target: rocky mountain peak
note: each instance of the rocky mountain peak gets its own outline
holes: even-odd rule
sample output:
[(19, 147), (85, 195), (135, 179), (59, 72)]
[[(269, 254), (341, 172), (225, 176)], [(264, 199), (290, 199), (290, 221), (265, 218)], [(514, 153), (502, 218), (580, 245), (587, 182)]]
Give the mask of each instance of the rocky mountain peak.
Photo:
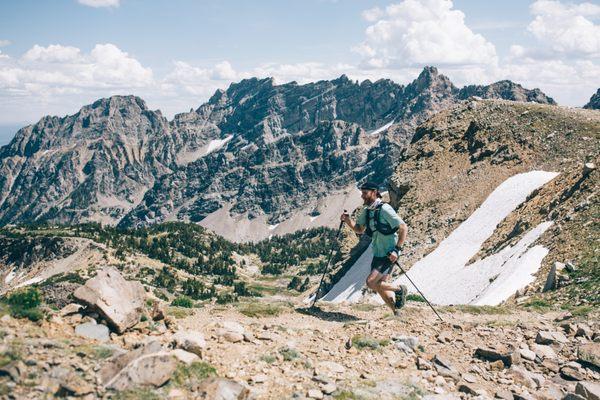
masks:
[(336, 85), (353, 84), (353, 82), (346, 74), (342, 74), (339, 78), (332, 80), (332, 83)]
[(536, 88), (531, 90), (526, 89), (519, 84), (508, 80), (502, 80), (486, 86), (476, 85), (472, 85), (466, 86), (459, 91), (458, 96), (461, 99), (465, 99), (471, 96), (476, 96), (485, 98), (502, 99), (525, 102), (534, 102), (548, 104), (557, 104), (554, 100)]
[(444, 75), (439, 73), (437, 68), (429, 66), (424, 68), (415, 81), (408, 86), (418, 92), (422, 92), (429, 89), (441, 90), (448, 93), (452, 92), (455, 88), (449, 78)]
[(582, 108), (589, 109), (600, 109), (600, 87), (595, 94), (590, 98), (590, 101)]
[(134, 95), (116, 95), (106, 98), (99, 99), (89, 106), (83, 108), (98, 109), (107, 110), (120, 108), (127, 107), (133, 107), (138, 108), (141, 110), (148, 110), (148, 108), (145, 101), (139, 97)]

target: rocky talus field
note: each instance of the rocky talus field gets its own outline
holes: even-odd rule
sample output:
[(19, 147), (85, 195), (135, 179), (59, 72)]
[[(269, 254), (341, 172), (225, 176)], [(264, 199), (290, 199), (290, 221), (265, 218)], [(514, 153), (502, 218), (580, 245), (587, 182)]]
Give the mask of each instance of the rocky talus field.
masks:
[[(317, 303), (317, 308), (311, 309), (298, 297), (279, 295), (231, 304), (171, 305), (157, 298), (140, 282), (126, 280), (117, 268), (107, 267), (74, 291), (73, 302), (60, 309), (44, 308), (44, 316), (36, 322), (10, 315), (9, 307), (18, 307), (15, 298), (0, 319), (0, 397), (10, 399), (72, 398), (159, 399), (280, 399), (284, 398), (381, 399), (564, 399), (596, 399), (599, 393), (600, 357), (598, 310), (582, 309), (567, 311), (528, 308), (459, 306), (440, 308), (441, 321), (421, 302), (409, 301), (398, 318), (381, 306), (366, 302), (335, 306)], [(22, 302), (35, 300), (31, 292), (20, 292)]]

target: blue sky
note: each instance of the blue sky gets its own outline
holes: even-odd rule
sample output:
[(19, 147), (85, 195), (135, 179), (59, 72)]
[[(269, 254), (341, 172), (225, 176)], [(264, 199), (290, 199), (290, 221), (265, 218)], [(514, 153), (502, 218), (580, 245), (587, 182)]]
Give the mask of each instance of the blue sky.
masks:
[(303, 82), (333, 78), (344, 73), (355, 79), (391, 78), (400, 83), (409, 83), (425, 65), (435, 65), (456, 84), (489, 83), (501, 79), (511, 79), (529, 87), (539, 87), (563, 105), (582, 106), (600, 84), (599, 56), (600, 52), (600, 4), (596, 2), (527, 1), (423, 0), (376, 1), (357, 0), (249, 1), (68, 0), (36, 1), (22, 0), (0, 2), (0, 143), (5, 142), (15, 126), (36, 121), (45, 114), (66, 115), (97, 98), (117, 94), (136, 94), (145, 99), (152, 108), (160, 108), (168, 117), (201, 104), (217, 89), (249, 76), (274, 76), (278, 82), (293, 80)]

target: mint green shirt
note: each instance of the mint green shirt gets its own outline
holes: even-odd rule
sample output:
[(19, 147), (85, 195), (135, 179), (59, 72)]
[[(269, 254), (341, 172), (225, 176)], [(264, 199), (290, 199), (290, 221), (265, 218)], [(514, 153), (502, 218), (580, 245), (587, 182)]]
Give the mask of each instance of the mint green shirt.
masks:
[[(398, 234), (384, 235), (376, 230), (376, 226), (374, 218), (375, 210), (368, 210), (368, 207), (364, 207), (357, 217), (356, 224), (363, 226), (366, 226), (366, 213), (369, 212), (370, 222), (371, 228), (373, 232), (372, 241), (372, 246), (374, 257), (385, 257), (395, 247), (398, 240)], [(398, 215), (392, 207), (389, 204), (385, 203), (381, 206), (380, 213), (380, 220), (385, 222), (393, 228), (396, 228), (405, 223)]]

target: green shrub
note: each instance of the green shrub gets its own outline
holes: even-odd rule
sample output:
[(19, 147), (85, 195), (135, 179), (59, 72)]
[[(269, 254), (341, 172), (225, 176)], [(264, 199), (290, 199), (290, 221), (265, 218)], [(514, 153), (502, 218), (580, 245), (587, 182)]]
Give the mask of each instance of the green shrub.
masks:
[(223, 292), (224, 293), (219, 293), (216, 300), (217, 304), (223, 304), (232, 303), (237, 301), (237, 295), (233, 293)]
[(425, 300), (422, 296), (415, 294), (408, 294), (406, 298), (407, 301), (424, 302), (425, 302)]
[(389, 345), (390, 341), (386, 339), (384, 340), (378, 340), (374, 338), (369, 337), (360, 335), (355, 335), (357, 336), (352, 337), (352, 345), (359, 349), (369, 348), (374, 350), (379, 348), (381, 346), (385, 346)]
[(32, 308), (37, 307), (41, 304), (42, 298), (41, 294), (37, 289), (32, 287), (27, 288), (18, 290), (9, 294), (7, 299), (7, 303), (11, 306), (23, 308), (28, 309)]
[(180, 364), (175, 371), (171, 380), (175, 385), (179, 386), (183, 385), (187, 382), (194, 381), (200, 381), (209, 377), (216, 376), (216, 369), (211, 365), (205, 362), (194, 362), (189, 365)]
[(16, 318), (27, 318), (34, 322), (41, 320), (45, 317), (45, 313), (37, 307), (31, 308), (24, 308), (16, 306), (11, 306), (11, 315)]
[(13, 292), (6, 297), (6, 302), (8, 305), (11, 316), (18, 318), (27, 318), (35, 322), (44, 318), (45, 314), (39, 307), (42, 302), (42, 296), (36, 287), (28, 287)]
[(287, 347), (282, 347), (284, 348), (279, 349), (279, 352), (283, 357), (285, 361), (291, 361), (299, 357), (300, 357), (300, 355), (295, 349)]
[(113, 399), (118, 400), (159, 400), (162, 398), (151, 389), (143, 388), (134, 388), (136, 389), (131, 389), (124, 391), (118, 392), (114, 395)]
[(171, 305), (174, 306), (182, 307), (187, 308), (191, 308), (195, 305), (192, 299), (186, 296), (179, 296), (172, 301)]
[(286, 308), (282, 303), (273, 303), (256, 302), (252, 303), (245, 303), (239, 306), (239, 311), (240, 313), (249, 317), (259, 317), (277, 316), (284, 312)]
[(524, 307), (534, 309), (538, 311), (543, 311), (551, 308), (552, 304), (547, 301), (543, 299), (534, 299), (525, 304), (524, 303)]
[(272, 364), (276, 361), (276, 357), (274, 355), (270, 354), (266, 354), (262, 356), (261, 355), (260, 360), (265, 362), (268, 364)]

